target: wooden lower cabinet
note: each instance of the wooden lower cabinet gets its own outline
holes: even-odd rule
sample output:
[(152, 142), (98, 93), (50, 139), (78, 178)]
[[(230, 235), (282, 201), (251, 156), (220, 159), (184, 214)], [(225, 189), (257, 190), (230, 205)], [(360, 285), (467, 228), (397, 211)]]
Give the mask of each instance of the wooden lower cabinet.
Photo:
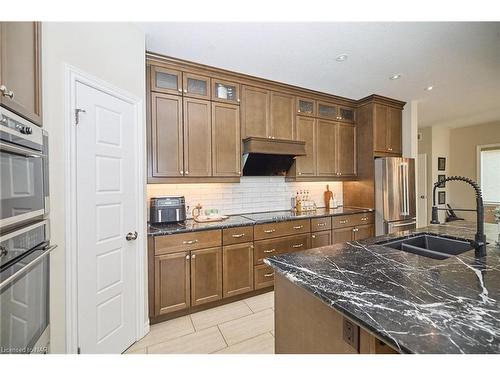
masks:
[(332, 230), (332, 243), (335, 244), (353, 240), (353, 232), (351, 227), (346, 227), (348, 228), (341, 228)]
[(311, 248), (315, 248), (325, 246), (332, 244), (332, 232), (329, 230), (325, 230), (327, 231), (323, 231), (312, 233), (311, 236)]
[(255, 290), (260, 289), (272, 286), (274, 285), (274, 270), (272, 267), (262, 264), (254, 267), (254, 276)]
[(154, 283), (155, 287), (154, 306), (155, 315), (161, 315), (184, 309), (190, 307), (190, 256), (188, 251), (156, 256), (154, 258)]
[(248, 242), (223, 247), (223, 298), (229, 297), (252, 291), (254, 287), (253, 246), (253, 242)]
[(191, 302), (192, 306), (195, 306), (218, 300), (222, 298), (222, 247), (217, 247), (215, 248), (201, 249), (199, 250), (191, 251)]
[(372, 237), (374, 237), (374, 226), (372, 225), (363, 225), (355, 227), (356, 231), (354, 231), (354, 240), (358, 241)]

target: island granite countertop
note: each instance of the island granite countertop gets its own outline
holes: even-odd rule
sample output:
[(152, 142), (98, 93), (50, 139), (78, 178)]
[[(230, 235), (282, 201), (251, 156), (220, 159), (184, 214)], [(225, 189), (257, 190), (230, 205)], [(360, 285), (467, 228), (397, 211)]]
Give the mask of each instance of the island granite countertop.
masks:
[(253, 225), (272, 222), (288, 221), (302, 219), (321, 217), (348, 215), (360, 213), (373, 212), (373, 209), (368, 208), (348, 207), (341, 207), (336, 209), (331, 209), (319, 208), (313, 211), (297, 213), (290, 210), (274, 211), (233, 215), (229, 216), (226, 220), (217, 222), (197, 223), (192, 218), (181, 223), (159, 224), (148, 224), (148, 236), (168, 235), (189, 232), (201, 231)]
[(383, 240), (404, 235), (410, 236), (419, 233), (434, 233), (461, 238), (474, 239), (475, 224), (463, 223), (457, 225), (434, 225), (412, 231), (377, 237), (358, 242), (349, 242), (293, 253), (289, 253), (268, 258), (263, 260), (291, 282), (305, 289), (402, 353), (500, 353), (500, 250), (494, 245), (497, 239), (495, 231), (488, 237), (487, 256), (483, 258), (476, 258), (473, 250), (444, 260), (437, 260), (374, 244)]

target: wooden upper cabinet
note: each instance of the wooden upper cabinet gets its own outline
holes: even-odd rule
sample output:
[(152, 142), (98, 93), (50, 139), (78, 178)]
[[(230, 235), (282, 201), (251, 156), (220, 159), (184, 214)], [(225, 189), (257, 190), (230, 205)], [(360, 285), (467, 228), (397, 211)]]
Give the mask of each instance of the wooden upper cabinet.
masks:
[(155, 285), (154, 306), (155, 315), (165, 314), (190, 307), (190, 259), (189, 252), (177, 252), (179, 253), (168, 254), (154, 257), (154, 281)]
[(222, 247), (217, 247), (215, 248), (211, 248), (191, 251), (191, 302), (192, 306), (195, 306), (222, 299)]
[(339, 107), (338, 118), (338, 120), (343, 121), (350, 122), (354, 122), (355, 118), (355, 112), (353, 108), (343, 107)]
[(157, 92), (165, 93), (169, 94), (182, 95), (182, 73), (181, 71), (155, 66), (151, 66), (150, 78), (150, 82), (151, 90)]
[(317, 156), (316, 147), (317, 142), (316, 135), (316, 119), (308, 117), (297, 116), (296, 123), (297, 121), (297, 140), (305, 141), (306, 156), (297, 156), (295, 162), (296, 176), (316, 176), (316, 160)]
[(212, 168), (213, 176), (240, 176), (241, 172), (241, 149), (240, 126), (240, 113), (239, 106), (230, 104), (212, 102)]
[(387, 120), (387, 133), (388, 137), (387, 144), (388, 151), (393, 153), (402, 154), (402, 112), (399, 108), (388, 107)]
[(188, 97), (210, 100), (210, 79), (209, 77), (183, 72), (183, 96)]
[(318, 101), (317, 104), (317, 116), (320, 118), (324, 119), (337, 120), (338, 118), (338, 106), (334, 104), (320, 101)]
[(238, 83), (211, 78), (212, 88), (212, 100), (216, 101), (229, 103), (236, 104), (240, 104), (240, 86)]
[(212, 168), (211, 155), (211, 141), (212, 137), (211, 122), (211, 103), (205, 100), (186, 98), (183, 99), (184, 133), (184, 177), (204, 177), (211, 176)]
[(315, 100), (298, 97), (296, 99), (296, 111), (298, 115), (303, 116), (310, 116), (314, 117), (316, 114), (316, 104)]
[(355, 147), (356, 143), (355, 136), (355, 128), (353, 125), (341, 123), (337, 123), (337, 171), (341, 176), (354, 176), (356, 173), (356, 152)]
[(269, 123), (270, 121), (270, 92), (267, 90), (243, 85), (242, 88), (241, 120), (242, 138), (253, 137), (266, 137), (271, 136)]
[(37, 22), (0, 22), (0, 104), (37, 125), (42, 126), (41, 80), (41, 24)]
[(152, 92), (151, 98), (151, 147), (149, 156), (152, 170), (152, 177), (178, 177), (183, 175), (183, 146), (182, 107), (182, 97)]
[(223, 297), (225, 298), (252, 291), (254, 288), (254, 267), (253, 242), (247, 242), (223, 247)]
[(270, 109), (271, 117), (270, 115), (271, 137), (273, 138), (280, 139), (293, 140), (295, 135), (294, 122), (295, 124), (295, 98), (294, 96), (278, 92), (271, 92)]
[(390, 154), (396, 154), (400, 155), (402, 152), (402, 113), (401, 109), (379, 104), (374, 104), (374, 151), (379, 153)]
[(317, 132), (316, 136), (317, 140), (317, 176), (332, 176), (336, 175), (336, 144), (337, 146), (336, 137), (336, 123), (331, 121), (322, 120), (318, 119), (317, 122)]

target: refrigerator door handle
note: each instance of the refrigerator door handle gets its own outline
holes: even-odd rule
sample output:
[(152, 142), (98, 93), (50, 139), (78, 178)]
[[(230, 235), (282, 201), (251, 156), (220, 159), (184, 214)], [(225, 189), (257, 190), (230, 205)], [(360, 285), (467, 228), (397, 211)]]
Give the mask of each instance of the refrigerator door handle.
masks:
[(405, 163), (405, 169), (406, 187), (406, 215), (409, 216), (410, 214), (409, 209), (410, 211), (410, 205), (409, 198), (410, 200), (409, 181), (409, 164), (407, 163)]
[(405, 169), (405, 165), (406, 164), (402, 163), (400, 164), (401, 172), (402, 190), (401, 188), (402, 193), (401, 206), (402, 208), (401, 215), (404, 216), (406, 215), (406, 188), (407, 190), (406, 184)]

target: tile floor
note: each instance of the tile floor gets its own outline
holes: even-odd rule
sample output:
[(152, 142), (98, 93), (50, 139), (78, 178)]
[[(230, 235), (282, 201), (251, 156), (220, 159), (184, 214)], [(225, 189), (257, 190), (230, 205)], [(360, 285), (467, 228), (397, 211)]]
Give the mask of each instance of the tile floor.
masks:
[(274, 354), (274, 291), (243, 300), (167, 321), (162, 323), (152, 325), (148, 334), (129, 348), (125, 354), (204, 354), (212, 353), (221, 354)]

